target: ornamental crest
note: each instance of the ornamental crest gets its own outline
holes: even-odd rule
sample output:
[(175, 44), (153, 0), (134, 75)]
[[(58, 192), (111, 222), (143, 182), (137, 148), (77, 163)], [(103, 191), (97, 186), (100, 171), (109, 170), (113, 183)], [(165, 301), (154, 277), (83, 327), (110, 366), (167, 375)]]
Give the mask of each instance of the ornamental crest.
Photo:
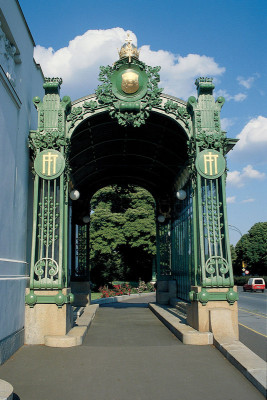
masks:
[(107, 106), (110, 116), (117, 119), (119, 124), (123, 126), (131, 125), (137, 127), (144, 124), (150, 113), (149, 112), (152, 108), (161, 104), (161, 97), (162, 89), (158, 88), (158, 83), (160, 79), (159, 74), (160, 67), (151, 67), (138, 60), (139, 54), (136, 47), (129, 42), (132, 41), (128, 38), (127, 46), (132, 48), (131, 54), (120, 52), (120, 59), (112, 66), (100, 67), (99, 81), (104, 82), (97, 88), (96, 93), (99, 104)]
[(128, 72), (123, 73), (121, 77), (122, 77), (121, 89), (126, 93), (128, 94), (132, 94), (136, 92), (139, 88), (139, 76), (137, 73), (130, 71), (126, 71)]
[(54, 179), (61, 175), (65, 168), (65, 160), (63, 155), (59, 151), (52, 149), (48, 149), (38, 153), (35, 159), (34, 163), (34, 167), (37, 174), (42, 178), (48, 180)]
[(224, 156), (220, 153), (219, 152), (212, 149), (206, 149), (208, 150), (204, 150), (199, 153), (196, 159), (196, 167), (199, 174), (205, 178), (210, 179), (215, 179), (219, 177), (225, 172), (226, 164)]

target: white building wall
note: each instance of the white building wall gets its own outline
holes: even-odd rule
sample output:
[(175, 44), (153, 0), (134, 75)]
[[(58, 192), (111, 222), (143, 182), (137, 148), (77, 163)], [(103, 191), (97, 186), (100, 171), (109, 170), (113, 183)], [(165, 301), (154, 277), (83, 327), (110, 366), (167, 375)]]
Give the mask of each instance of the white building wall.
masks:
[(29, 172), (29, 153), (27, 144), (29, 129), (37, 129), (37, 113), (31, 100), (35, 96), (43, 97), (43, 73), (33, 60), (34, 43), (17, 0), (0, 0), (0, 141), (0, 180), (1, 184), (0, 203), (0, 364), (6, 360), (24, 342), (24, 332), (25, 288), (28, 280), (27, 247), (28, 192)]

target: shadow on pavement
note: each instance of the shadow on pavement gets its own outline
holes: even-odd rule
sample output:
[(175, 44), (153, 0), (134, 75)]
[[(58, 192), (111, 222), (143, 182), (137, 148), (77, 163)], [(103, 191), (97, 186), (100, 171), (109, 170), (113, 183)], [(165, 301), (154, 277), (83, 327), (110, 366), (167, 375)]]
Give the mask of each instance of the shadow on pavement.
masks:
[(132, 307), (139, 308), (148, 308), (148, 303), (109, 303), (107, 304), (100, 304), (100, 307), (119, 308), (134, 308)]

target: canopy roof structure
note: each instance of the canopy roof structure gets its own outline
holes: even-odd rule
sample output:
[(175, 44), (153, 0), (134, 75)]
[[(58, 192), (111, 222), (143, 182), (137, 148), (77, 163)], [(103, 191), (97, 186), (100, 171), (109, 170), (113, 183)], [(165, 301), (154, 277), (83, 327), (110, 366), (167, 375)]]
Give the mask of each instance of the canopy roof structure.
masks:
[(90, 198), (99, 188), (111, 184), (135, 184), (143, 187), (150, 191), (156, 199), (163, 195), (170, 194), (173, 190), (175, 182), (181, 170), (185, 168), (187, 157), (187, 135), (183, 128), (174, 120), (160, 113), (152, 112), (144, 125), (137, 128), (131, 126), (125, 127), (118, 125), (117, 121), (112, 119), (106, 111), (93, 116), (79, 124), (72, 134), (71, 141), (70, 164), (72, 171), (73, 184), (84, 197)]

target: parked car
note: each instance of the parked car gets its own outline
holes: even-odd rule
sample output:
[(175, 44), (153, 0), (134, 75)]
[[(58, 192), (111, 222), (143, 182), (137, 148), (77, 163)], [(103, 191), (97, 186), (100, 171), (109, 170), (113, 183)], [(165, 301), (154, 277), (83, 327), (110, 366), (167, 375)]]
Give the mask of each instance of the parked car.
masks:
[(248, 281), (248, 283), (244, 284), (243, 289), (243, 291), (254, 291), (261, 290), (263, 293), (265, 289), (265, 282), (263, 278), (250, 278)]

